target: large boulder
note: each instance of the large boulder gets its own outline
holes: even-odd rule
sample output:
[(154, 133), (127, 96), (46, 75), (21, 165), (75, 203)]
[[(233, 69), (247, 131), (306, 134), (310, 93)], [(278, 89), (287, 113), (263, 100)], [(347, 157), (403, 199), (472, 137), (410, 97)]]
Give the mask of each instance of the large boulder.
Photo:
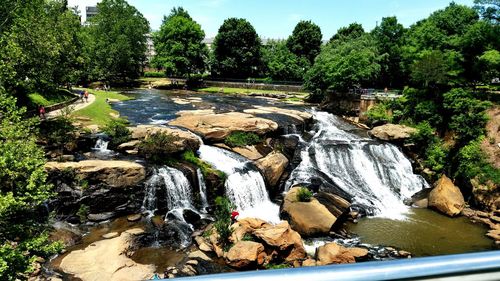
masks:
[[(150, 125), (140, 125), (136, 127), (128, 127), (132, 135), (132, 139), (136, 140), (140, 140), (144, 139), (153, 134), (160, 133), (171, 135), (178, 138), (174, 143), (177, 150), (176, 152), (182, 152), (186, 150), (191, 150), (195, 151), (198, 150), (201, 144), (200, 138), (194, 134), (188, 131), (175, 128), (165, 127), (161, 127)], [(130, 145), (133, 144), (135, 148), (139, 143), (137, 142), (127, 143), (127, 147), (130, 151)]]
[(75, 171), (77, 177), (81, 180), (86, 180), (94, 182), (101, 182), (112, 188), (118, 188), (131, 187), (135, 186), (144, 180), (145, 176), (145, 168), (141, 165), (137, 163), (128, 161), (100, 160), (84, 160), (86, 161), (74, 162), (49, 162), (45, 164), (45, 168), (49, 173), (54, 172), (62, 172), (69, 169)]
[(67, 256), (63, 258), (59, 267), (64, 273), (73, 275), (83, 281), (106, 280), (118, 280), (122, 281), (131, 280), (146, 280), (151, 278), (155, 272), (155, 266), (139, 264), (127, 257), (126, 253), (130, 247), (134, 237), (134, 233), (140, 233), (140, 231), (128, 231), (115, 238), (103, 240), (93, 243), (82, 250), (71, 251)]
[(217, 114), (212, 113), (206, 114), (194, 111), (192, 114), (185, 112), (175, 120), (169, 122), (169, 125), (183, 127), (203, 136), (203, 138), (213, 142), (222, 141), (233, 132), (239, 131), (244, 132), (250, 132), (262, 135), (272, 132), (278, 129), (278, 124), (270, 120), (256, 117), (252, 115), (238, 112), (233, 112)]
[(336, 243), (327, 243), (317, 249), (317, 263), (320, 265), (336, 264), (355, 263), (356, 258), (365, 258), (368, 254), (368, 250), (364, 248), (347, 248), (340, 245)]
[(287, 158), (282, 154), (278, 152), (274, 152), (261, 159), (256, 161), (255, 163), (265, 177), (270, 186), (275, 186), (279, 181), (289, 162)]
[(256, 266), (263, 263), (265, 257), (264, 246), (260, 243), (255, 242), (251, 241), (240, 241), (233, 245), (226, 255), (226, 260), (227, 264), (235, 268), (242, 269)]
[(261, 159), (263, 156), (257, 149), (255, 146), (246, 146), (244, 147), (235, 147), (230, 150), (232, 150), (237, 153), (250, 160), (254, 160)]
[(418, 130), (409, 126), (393, 124), (387, 124), (380, 126), (376, 127), (369, 131), (370, 135), (378, 139), (386, 141), (402, 141), (410, 138), (412, 134), (416, 133)]
[(444, 174), (436, 183), (434, 189), (430, 192), (428, 201), (429, 207), (436, 209), (441, 212), (449, 216), (454, 216), (458, 215), (462, 211), (465, 206), (464, 198), (458, 187), (454, 185), (452, 181)]
[(335, 223), (337, 219), (329, 210), (316, 199), (312, 197), (309, 202), (300, 202), (297, 197), (300, 187), (294, 187), (288, 191), (285, 197), (281, 212), (282, 216), (288, 220), (292, 228), (297, 231), (303, 236), (307, 236), (328, 235), (332, 227)]
[(284, 257), (285, 261), (289, 262), (301, 259), (303, 259), (307, 256), (300, 234), (295, 231), (291, 229), (289, 223), (285, 221), (277, 225), (269, 225), (265, 227), (255, 230), (253, 234), (260, 239), (264, 241), (267, 245), (278, 248), (281, 253), (287, 253), (287, 256)]
[(330, 193), (324, 192), (322, 191), (315, 195), (315, 198), (329, 210), (335, 217), (339, 218), (343, 215), (346, 215), (349, 211), (351, 205), (349, 201), (345, 199), (340, 196)]

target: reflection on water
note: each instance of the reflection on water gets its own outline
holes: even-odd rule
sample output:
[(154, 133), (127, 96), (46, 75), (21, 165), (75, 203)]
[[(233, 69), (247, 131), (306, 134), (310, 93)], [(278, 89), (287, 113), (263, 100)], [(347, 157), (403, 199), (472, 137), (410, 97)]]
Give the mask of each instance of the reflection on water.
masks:
[(416, 256), (426, 256), (463, 253), (490, 250), (495, 248), (493, 241), (485, 236), (486, 228), (482, 225), (473, 223), (466, 217), (450, 218), (427, 209), (412, 209), (408, 214), (406, 220), (393, 220), (381, 218), (363, 218), (356, 224), (350, 224), (348, 229), (352, 232), (360, 236), (361, 242), (371, 244), (381, 244), (397, 247), (410, 252)]
[(186, 254), (182, 252), (178, 252), (174, 250), (166, 248), (148, 247), (150, 248), (141, 248), (135, 251), (131, 258), (133, 260), (138, 263), (143, 264), (152, 264), (156, 266), (156, 271), (161, 273), (165, 271), (169, 267), (178, 265), (182, 261), (186, 258)]

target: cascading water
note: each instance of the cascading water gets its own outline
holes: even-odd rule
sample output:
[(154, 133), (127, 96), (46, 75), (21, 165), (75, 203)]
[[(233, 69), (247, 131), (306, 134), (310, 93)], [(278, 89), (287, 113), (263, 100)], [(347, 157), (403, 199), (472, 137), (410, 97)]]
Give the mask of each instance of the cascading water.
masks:
[(311, 184), (313, 177), (321, 178), (325, 176), (344, 192), (352, 196), (354, 203), (364, 206), (369, 214), (397, 219), (404, 218), (404, 214), (408, 209), (403, 200), (411, 196), (416, 192), (429, 186), (423, 178), (413, 173), (411, 163), (396, 146), (386, 143), (380, 143), (369, 138), (361, 136), (353, 132), (355, 128), (338, 117), (325, 112), (314, 112), (314, 117), (316, 121), (316, 132), (309, 143), (301, 152), (302, 161), (292, 173), (286, 185), (287, 190), (294, 185), (305, 184)]
[(264, 180), (262, 176), (249, 160), (237, 154), (220, 148), (204, 145), (199, 148), (200, 158), (214, 166), (215, 168), (224, 172), (228, 176), (225, 185), (226, 194), (233, 204), (235, 204), (240, 215), (240, 218), (249, 217), (259, 218), (272, 223), (277, 223), (280, 221), (279, 216), (279, 206), (270, 201), (266, 188)]
[(202, 207), (202, 211), (206, 212), (206, 210), (208, 207), (209, 206), (207, 198), (207, 190), (206, 185), (201, 169), (198, 168), (197, 171), (197, 176), (199, 188), (201, 203)]

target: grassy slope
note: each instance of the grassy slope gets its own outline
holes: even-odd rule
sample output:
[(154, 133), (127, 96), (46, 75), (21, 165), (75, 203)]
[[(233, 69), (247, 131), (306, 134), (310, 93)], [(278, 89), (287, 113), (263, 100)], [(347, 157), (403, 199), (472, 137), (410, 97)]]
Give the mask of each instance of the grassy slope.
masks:
[(62, 89), (60, 89), (53, 93), (45, 94), (43, 95), (39, 93), (32, 93), (28, 95), (28, 97), (30, 101), (32, 106), (35, 108), (39, 105), (48, 106), (63, 102), (69, 100), (74, 97), (69, 91)]
[(112, 109), (110, 105), (106, 103), (106, 98), (114, 100), (118, 100), (122, 101), (131, 99), (131, 98), (118, 92), (114, 91), (109, 91), (89, 90), (89, 93), (96, 95), (96, 100), (90, 105), (84, 108), (73, 113), (72, 115), (76, 117), (84, 117), (89, 118), (92, 120), (83, 123), (95, 124), (101, 126), (106, 124), (113, 118), (110, 114), (118, 114), (118, 112)]

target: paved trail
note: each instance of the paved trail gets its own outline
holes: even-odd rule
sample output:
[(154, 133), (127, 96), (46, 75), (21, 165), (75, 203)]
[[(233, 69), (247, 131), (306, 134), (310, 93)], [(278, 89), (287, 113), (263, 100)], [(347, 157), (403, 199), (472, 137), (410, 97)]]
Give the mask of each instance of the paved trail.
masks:
[(88, 102), (83, 101), (80, 99), (64, 108), (57, 110), (49, 112), (46, 115), (47, 118), (54, 118), (63, 114), (63, 110), (65, 110), (69, 107), (73, 110), (71, 111), (76, 111), (84, 108), (88, 106), (93, 103), (96, 99), (95, 95), (89, 93)]

